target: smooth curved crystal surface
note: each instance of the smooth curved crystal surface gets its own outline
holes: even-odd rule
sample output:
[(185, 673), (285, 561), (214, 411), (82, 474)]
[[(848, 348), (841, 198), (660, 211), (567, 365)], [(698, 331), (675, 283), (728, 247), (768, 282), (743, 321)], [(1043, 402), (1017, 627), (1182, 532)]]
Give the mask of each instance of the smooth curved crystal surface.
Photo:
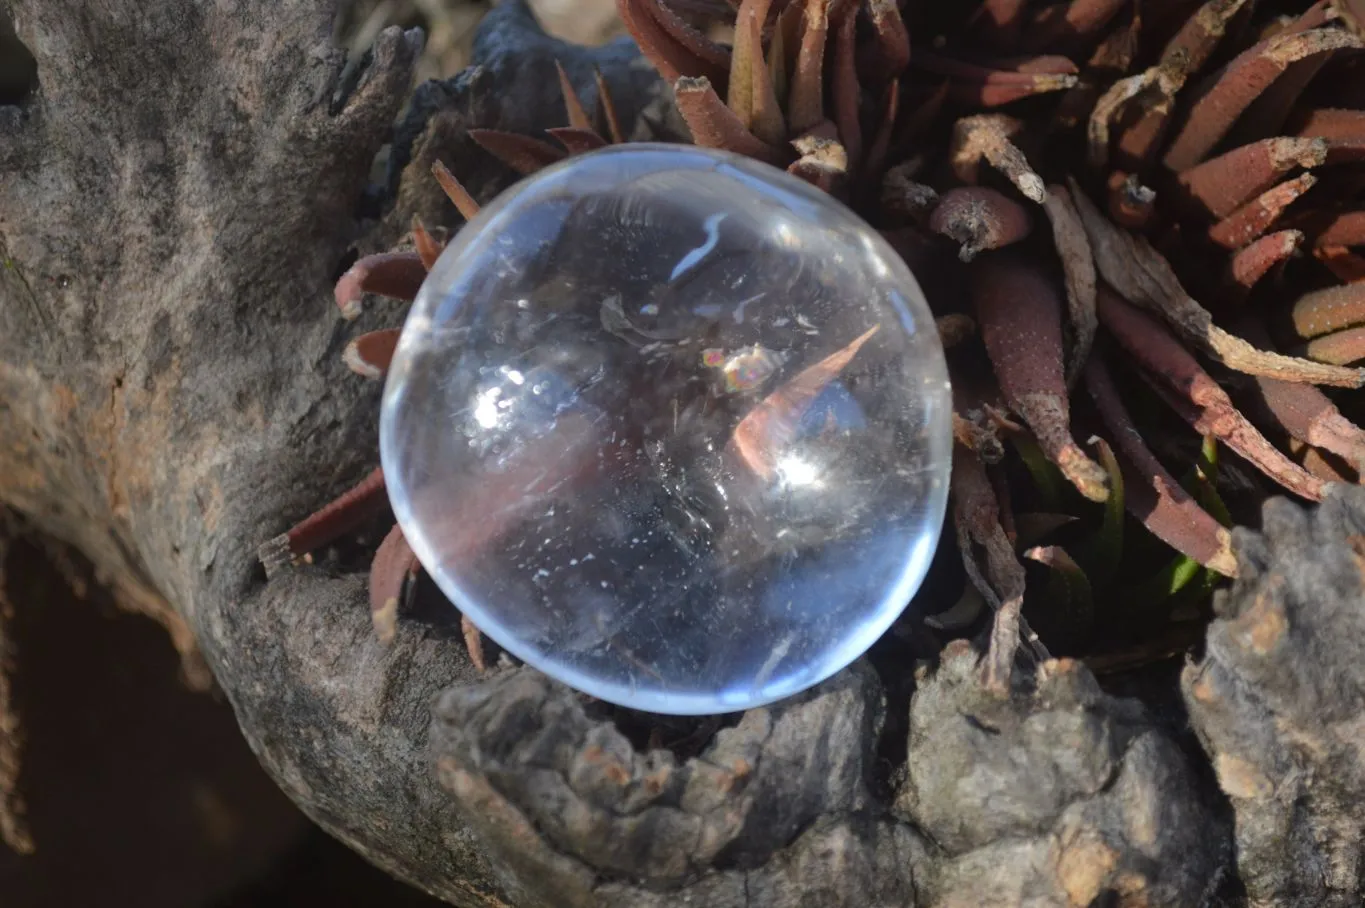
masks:
[(783, 172), (736, 156), (685, 146), (631, 144), (573, 157), (518, 184), (487, 207), (458, 234), (436, 264), (407, 319), (386, 386), (381, 417), (381, 458), (398, 521), (423, 565), (446, 595), (486, 634), (515, 656), (584, 692), (627, 707), (674, 715), (728, 712), (771, 702), (815, 684), (854, 660), (888, 628), (917, 590), (937, 543), (946, 502), (951, 440), (949, 387), (943, 352), (922, 294), (904, 263), (876, 232), (828, 196)]

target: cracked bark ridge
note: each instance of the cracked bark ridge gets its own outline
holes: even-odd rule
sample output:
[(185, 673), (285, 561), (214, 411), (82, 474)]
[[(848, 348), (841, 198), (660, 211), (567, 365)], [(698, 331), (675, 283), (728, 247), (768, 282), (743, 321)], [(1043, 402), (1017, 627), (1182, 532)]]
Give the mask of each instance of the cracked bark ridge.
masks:
[(1365, 894), (1365, 822), (1359, 806), (1365, 799), (1365, 762), (1361, 751), (1365, 722), (1365, 488), (1334, 483), (1321, 505), (1310, 510), (1279, 498), (1265, 504), (1261, 532), (1234, 530), (1233, 541), (1241, 571), (1231, 589), (1215, 598), (1216, 619), (1209, 629), (1205, 657), (1185, 670), (1182, 683), (1191, 718), (1209, 753), (1221, 785), (1236, 813), (1237, 870), (1253, 905), (1358, 906)]
[(734, 726), (719, 731), (701, 755), (681, 762), (668, 750), (637, 751), (611, 722), (589, 717), (578, 694), (528, 669), (517, 669), (480, 684), (455, 687), (441, 695), (432, 728), (431, 753), (437, 777), (485, 839), (493, 869), (518, 906), (612, 906), (648, 908), (689, 904), (720, 908), (749, 906), (922, 904), (919, 876), (932, 865), (924, 840), (912, 828), (886, 817), (868, 791), (868, 779), (885, 708), (879, 682), (870, 667), (860, 662), (817, 687), (785, 702), (745, 713)]
[(945, 853), (933, 887), (936, 906), (1025, 905), (1088, 906), (1098, 904), (1189, 906), (1204, 904), (1226, 860), (1227, 831), (1202, 797), (1183, 751), (1156, 727), (1137, 701), (1113, 698), (1102, 693), (1090, 672), (1070, 659), (1045, 662), (1031, 681), (1016, 685), (1009, 698), (996, 697), (981, 686), (977, 656), (962, 641), (948, 646), (937, 671), (919, 686), (911, 705), (908, 762), (892, 810), (921, 830)]

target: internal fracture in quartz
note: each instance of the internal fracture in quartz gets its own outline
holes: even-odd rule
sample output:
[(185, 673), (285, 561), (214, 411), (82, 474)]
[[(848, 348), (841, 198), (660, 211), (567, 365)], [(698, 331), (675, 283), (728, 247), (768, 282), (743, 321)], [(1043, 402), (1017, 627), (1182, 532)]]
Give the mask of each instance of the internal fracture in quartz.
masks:
[(841, 205), (794, 177), (727, 153), (675, 146), (634, 145), (575, 157), (519, 184), (479, 214), (444, 251), (418, 295), (393, 358), (381, 416), (381, 452), (388, 491), (405, 538), (442, 590), (473, 623), (518, 658), (602, 699), (659, 713), (714, 713), (770, 702), (814, 684), (859, 656), (905, 608), (927, 569), (946, 506), (951, 404), (942, 347), (914, 277), (882, 239)]

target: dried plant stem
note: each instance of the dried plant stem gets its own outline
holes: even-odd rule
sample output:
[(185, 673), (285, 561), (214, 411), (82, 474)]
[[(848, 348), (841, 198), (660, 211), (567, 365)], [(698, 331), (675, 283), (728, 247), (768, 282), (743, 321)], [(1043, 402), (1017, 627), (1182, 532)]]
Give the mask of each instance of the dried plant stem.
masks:
[[(965, 569), (971, 582), (996, 612), (985, 669), (987, 687), (1001, 696), (1008, 694), (1014, 661), (1022, 634), (1036, 658), (1045, 659), (1048, 655), (1034, 634), (1024, 629), (1021, 613), (1025, 589), (1025, 573), (1001, 524), (999, 505), (983, 464), (973, 452), (957, 445), (954, 451), (952, 478), (955, 529)], [(975, 555), (976, 544), (985, 551), (984, 572)]]
[(1067, 387), (1074, 387), (1093, 345), (1098, 323), (1095, 311), (1095, 301), (1097, 282), (1093, 254), (1080, 216), (1066, 188), (1055, 184), (1048, 187), (1043, 207), (1052, 225), (1054, 246), (1061, 260), (1065, 280), (1069, 319), (1072, 331), (1072, 348), (1066, 365)]
[(1097, 209), (1072, 180), (1072, 194), (1092, 245), (1099, 274), (1124, 299), (1160, 315), (1190, 344), (1221, 364), (1238, 371), (1285, 380), (1356, 388), (1365, 382), (1365, 372), (1322, 364), (1259, 350), (1215, 325), (1210, 314), (1184, 291), (1172, 268), (1146, 240), (1115, 227)]
[(1033, 171), (1023, 153), (1010, 141), (1010, 137), (1023, 128), (1020, 121), (998, 114), (984, 114), (961, 118), (954, 127), (950, 157), (955, 174), (966, 183), (978, 183), (978, 165), (983, 158), (1012, 182), (1026, 198), (1041, 204), (1046, 196), (1045, 182)]

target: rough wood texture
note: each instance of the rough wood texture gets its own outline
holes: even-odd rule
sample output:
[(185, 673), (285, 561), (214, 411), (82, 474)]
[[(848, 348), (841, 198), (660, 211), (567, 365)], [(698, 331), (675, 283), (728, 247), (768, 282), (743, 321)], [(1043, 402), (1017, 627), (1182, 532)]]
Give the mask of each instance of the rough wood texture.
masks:
[[(343, 554), (266, 582), (253, 551), (374, 465), (376, 387), (349, 374), (340, 354), (352, 335), (400, 322), (399, 307), (375, 304), (355, 325), (340, 321), (329, 291), (353, 253), (389, 248), (418, 213), (432, 226), (459, 221), (426, 174), (438, 155), (484, 200), (512, 177), (467, 138), (470, 126), (529, 132), (566, 123), (553, 62), (558, 58), (590, 106), (594, 63), (603, 70), (632, 137), (677, 134), (667, 94), (627, 42), (587, 52), (544, 37), (518, 0), (505, 0), (484, 23), (469, 72), (420, 87), (395, 130), (421, 39), (386, 31), (356, 81), (345, 83), (325, 0), (104, 0), (13, 0), (16, 31), (38, 59), (40, 90), (22, 107), (0, 106), (0, 497), (44, 532), (80, 547), (127, 606), (154, 614), (176, 634), (192, 668), (196, 641), (264, 766), (313, 818), (382, 867), (457, 905), (978, 905), (1201, 904), (1230, 860), (1232, 834), (1209, 777), (1138, 703), (1105, 696), (1082, 667), (1053, 661), (1002, 698), (983, 689), (976, 655), (957, 643), (917, 682), (904, 757), (905, 701), (892, 715), (877, 675), (863, 662), (791, 702), (749, 713), (700, 743), (695, 757), (632, 745), (623, 719), (527, 669), (505, 668), (478, 679), (463, 653), (453, 609), (406, 615), (389, 647), (372, 634), (360, 562)], [(1280, 893), (1305, 859), (1242, 827), (1243, 871), (1260, 891)], [(1282, 716), (1309, 723), (1307, 702), (1279, 712), (1271, 689), (1237, 701), (1267, 703), (1251, 719), (1205, 720), (1215, 755)], [(1328, 806), (1355, 804), (1360, 765), (1341, 737), (1331, 765), (1341, 796), (1284, 822), (1336, 821)], [(1239, 640), (1215, 629), (1212, 664), (1237, 666)], [(365, 186), (377, 150), (392, 137), (387, 186)], [(1229, 601), (1250, 601), (1281, 573), (1250, 573)], [(1288, 777), (1303, 785), (1321, 756), (1302, 754)], [(1286, 669), (1254, 677), (1272, 686), (1309, 677)], [(1247, 806), (1272, 810), (1254, 786)], [(1258, 743), (1253, 760), (1279, 752)]]
[(1220, 617), (1209, 630), (1206, 658), (1184, 671), (1183, 686), (1191, 716), (1210, 754), (1219, 783), (1236, 810), (1237, 870), (1254, 904), (1342, 906), (1359, 905), (1365, 890), (1365, 823), (1359, 806), (1365, 798), (1365, 764), (1361, 755), (1365, 697), (1365, 575), (1365, 489), (1337, 484), (1317, 511), (1307, 511), (1280, 499), (1265, 505), (1262, 532), (1234, 531), (1242, 572), (1230, 591), (1214, 600)]

